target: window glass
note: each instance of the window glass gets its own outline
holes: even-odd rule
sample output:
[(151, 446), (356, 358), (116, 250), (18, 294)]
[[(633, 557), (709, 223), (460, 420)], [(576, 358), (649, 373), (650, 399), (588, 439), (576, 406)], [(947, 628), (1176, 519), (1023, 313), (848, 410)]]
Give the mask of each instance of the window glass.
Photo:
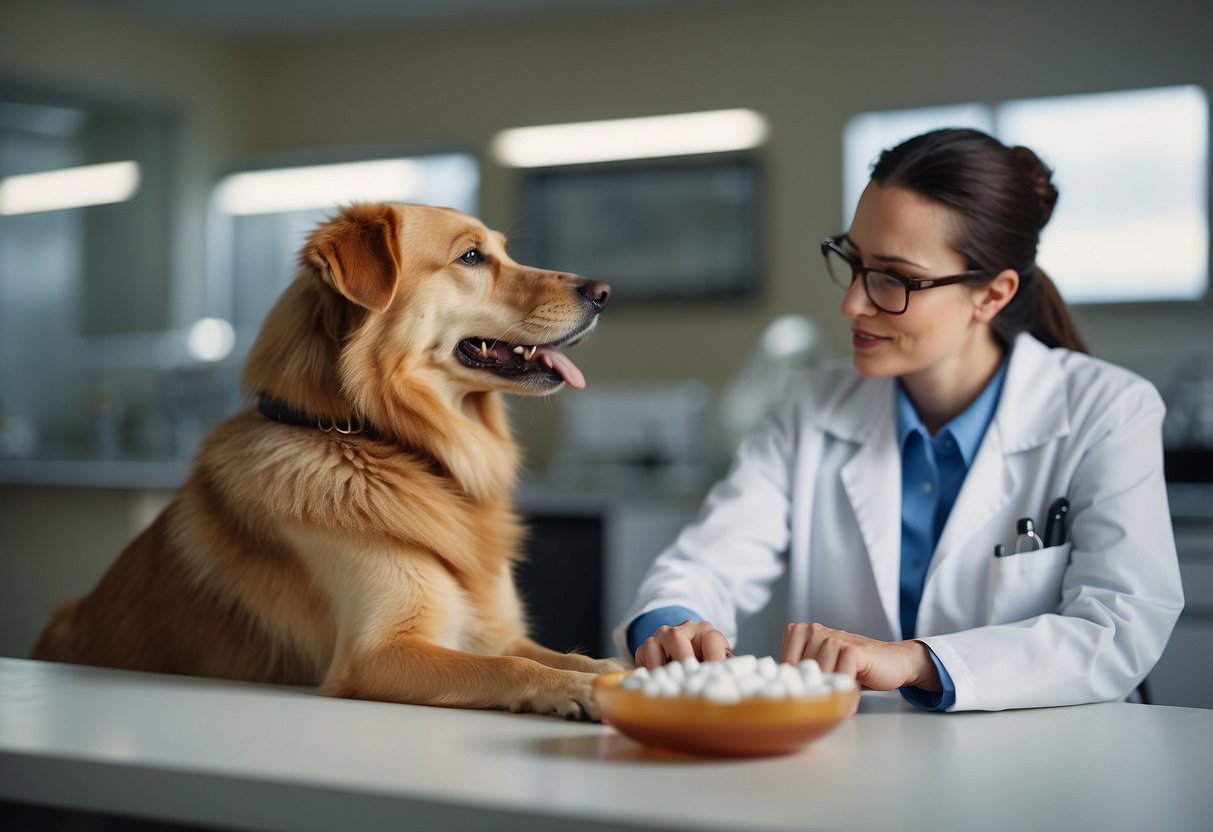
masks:
[(925, 108), (857, 114), (844, 131), (844, 228), (849, 221), (879, 151), (915, 134), (944, 126), (969, 126), (988, 131), (1005, 143), (1029, 146), (1053, 169), (1060, 196), (1053, 218), (1042, 234), (1039, 262), (1057, 284), (1068, 303), (1199, 300), (1208, 293), (1209, 232), (1208, 219), (1208, 101), (1203, 89), (1193, 86), (1167, 88)]
[(882, 151), (918, 134), (940, 127), (970, 127), (989, 132), (993, 130), (992, 115), (988, 107), (978, 104), (958, 104), (958, 105), (864, 113), (855, 116), (849, 120), (844, 130), (844, 203), (841, 230), (849, 226), (860, 197), (869, 180), (872, 167)]
[(1207, 106), (1203, 92), (1196, 86), (1006, 102), (997, 109), (998, 134), (1004, 142), (1032, 147), (1053, 170), (1060, 197), (1053, 216), (1042, 237), (1038, 260), (1072, 303), (1200, 299), (1207, 288), (1208, 244), (1207, 187)]
[(127, 415), (142, 404), (144, 389), (131, 380), (137, 365), (151, 366), (144, 354), (115, 358), (110, 347), (162, 331), (168, 324), (169, 217), (172, 192), (170, 172), (176, 122), (172, 114), (109, 102), (98, 102), (5, 89), (0, 90), (0, 458), (115, 453)]
[(300, 248), (313, 228), (336, 211), (337, 206), (356, 201), (411, 202), (449, 207), (476, 214), (479, 171), (474, 156), (458, 153), (418, 156), (242, 171), (224, 178), (215, 189), (212, 251), (216, 252), (212, 298), (213, 315), (232, 321), (242, 346), (247, 346), (270, 307), (297, 272)]

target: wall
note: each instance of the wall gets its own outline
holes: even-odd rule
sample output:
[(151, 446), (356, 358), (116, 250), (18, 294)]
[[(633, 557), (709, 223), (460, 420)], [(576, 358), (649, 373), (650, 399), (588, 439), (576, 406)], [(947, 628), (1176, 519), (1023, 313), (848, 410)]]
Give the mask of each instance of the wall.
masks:
[[(706, 303), (610, 309), (595, 337), (575, 352), (591, 383), (615, 380), (662, 380), (693, 374), (719, 387), (735, 372), (767, 319), (784, 311), (804, 312), (818, 318), (837, 354), (846, 355), (847, 328), (837, 312), (837, 294), (822, 278), (815, 241), (841, 228), (839, 160), (841, 127), (854, 112), (970, 100), (983, 101), (1185, 83), (1213, 86), (1213, 7), (1199, 0), (1171, 0), (1151, 9), (1147, 26), (1139, 2), (1119, 0), (1097, 4), (1032, 0), (1012, 4), (939, 1), (928, 5), (862, 0), (853, 3), (765, 2), (718, 4), (690, 13), (675, 11), (525, 23), (464, 24), (439, 31), (400, 32), (263, 48), (258, 53), (263, 106), (251, 127), (249, 151), (272, 152), (362, 143), (459, 141), (484, 156), (491, 136), (501, 128), (541, 123), (740, 106), (756, 108), (770, 118), (773, 136), (766, 151), (769, 276), (765, 295), (753, 303), (723, 306)], [(1165, 384), (1174, 361), (1184, 350), (1213, 347), (1209, 306), (1082, 308), (1077, 315), (1095, 351)], [(487, 164), (481, 213), (489, 223), (510, 230), (517, 222), (513, 175)], [(555, 409), (520, 401), (517, 422), (541, 462)]]
[[(170, 320), (186, 323), (203, 313), (206, 186), (238, 159), (346, 146), (455, 144), (473, 150), (485, 160), (481, 213), (492, 226), (517, 231), (516, 176), (487, 160), (488, 141), (501, 128), (540, 123), (740, 106), (757, 108), (771, 120), (772, 138), (763, 155), (768, 177), (768, 279), (762, 297), (746, 304), (697, 303), (611, 309), (597, 335), (575, 353), (591, 382), (701, 377), (718, 388), (735, 373), (769, 317), (785, 311), (814, 315), (837, 354), (846, 354), (846, 325), (836, 312), (838, 297), (818, 269), (816, 240), (840, 228), (840, 133), (848, 116), (863, 110), (1191, 83), (1213, 87), (1213, 7), (1203, 0), (1167, 0), (1152, 7), (1147, 24), (1136, 0), (1098, 3), (1030, 0), (1013, 4), (942, 1), (923, 6), (882, 0), (835, 3), (768, 0), (714, 3), (698, 9), (557, 17), (538, 21), (481, 22), (269, 44), (238, 43), (192, 35), (68, 0), (6, 0), (0, 30), (0, 80), (168, 105), (182, 114)], [(1208, 305), (1163, 307), (1082, 308), (1076, 313), (1095, 351), (1165, 384), (1175, 359), (1185, 350), (1213, 346)], [(518, 426), (541, 462), (556, 408), (519, 401)]]
[[(747, 105), (766, 114), (774, 132), (762, 158), (767, 172), (768, 272), (763, 296), (750, 303), (612, 308), (595, 336), (574, 353), (591, 382), (664, 381), (694, 375), (719, 388), (736, 372), (770, 316), (796, 311), (816, 317), (837, 354), (845, 354), (847, 335), (835, 292), (822, 278), (816, 242), (841, 228), (841, 130), (849, 115), (864, 110), (1194, 83), (1213, 90), (1213, 5), (1206, 0), (1160, 0), (1144, 8), (1138, 0), (1021, 0), (1013, 4), (947, 0), (921, 4), (890, 0), (717, 2), (695, 10), (555, 18), (528, 23), (463, 21), (457, 25), (281, 43), (239, 43), (177, 31), (100, 7), (63, 0), (0, 0), (0, 82), (162, 106), (180, 114), (169, 320), (184, 325), (205, 310), (205, 203), (209, 187), (223, 170), (253, 156), (328, 150), (335, 146), (458, 144), (482, 155), (484, 166), (482, 216), (495, 227), (516, 230), (515, 175), (487, 161), (488, 140), (501, 127)], [(1076, 314), (1094, 350), (1164, 385), (1182, 352), (1213, 347), (1210, 307), (1206, 304), (1079, 309)], [(0, 557), (45, 557), (48, 542), (41, 530), (65, 522), (54, 496), (17, 502), (20, 488), (4, 488), (0, 500), (25, 522), (0, 532)], [(96, 493), (71, 495), (95, 507), (76, 526), (90, 530), (80, 541), (62, 540), (59, 554), (97, 540), (108, 554), (130, 531), (127, 514)], [(516, 426), (536, 468), (550, 452), (558, 410), (550, 401), (523, 400), (514, 405)]]

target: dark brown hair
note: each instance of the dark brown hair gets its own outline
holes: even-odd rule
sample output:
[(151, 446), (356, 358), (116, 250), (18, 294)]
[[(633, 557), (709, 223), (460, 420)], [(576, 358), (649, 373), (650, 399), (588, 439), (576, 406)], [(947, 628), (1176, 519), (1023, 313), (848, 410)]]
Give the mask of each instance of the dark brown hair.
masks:
[(902, 187), (953, 208), (959, 221), (953, 247), (968, 259), (968, 268), (983, 270), (992, 276), (1007, 268), (1016, 270), (1021, 278), (1018, 293), (991, 323), (995, 335), (1009, 347), (1017, 333), (1025, 330), (1047, 345), (1087, 352), (1087, 347), (1054, 283), (1035, 263), (1040, 233), (1050, 218), (1058, 196), (1051, 170), (1027, 147), (1009, 147), (979, 130), (948, 128), (924, 133), (883, 152), (874, 165), (871, 180), (882, 186)]

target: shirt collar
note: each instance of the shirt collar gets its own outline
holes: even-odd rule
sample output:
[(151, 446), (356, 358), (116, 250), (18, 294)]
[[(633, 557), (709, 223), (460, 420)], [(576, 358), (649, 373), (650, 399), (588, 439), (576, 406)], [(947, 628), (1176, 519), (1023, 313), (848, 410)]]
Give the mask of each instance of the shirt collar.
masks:
[[(1004, 359), (998, 370), (974, 402), (941, 429), (937, 436), (951, 435), (964, 459), (966, 465), (970, 464), (994, 416), (1007, 372), (1008, 361)], [(924, 425), (901, 384), (895, 384), (898, 447), (904, 448), (907, 436), (918, 431), (925, 439), (930, 439), (930, 433)]]

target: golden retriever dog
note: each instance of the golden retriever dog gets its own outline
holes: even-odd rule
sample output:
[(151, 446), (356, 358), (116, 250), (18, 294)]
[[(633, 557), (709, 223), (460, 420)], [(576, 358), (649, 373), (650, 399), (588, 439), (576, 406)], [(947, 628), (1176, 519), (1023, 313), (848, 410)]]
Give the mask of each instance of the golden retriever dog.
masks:
[(354, 204), (318, 228), (304, 247), (299, 274), (269, 313), (247, 359), (242, 382), (258, 403), (215, 427), (201, 445), (190, 477), (156, 520), (126, 548), (89, 595), (59, 607), (35, 648), (34, 658), (152, 671), (316, 687), (327, 695), (456, 707), (505, 709), (596, 719), (590, 691), (595, 674), (623, 667), (619, 661), (555, 652), (531, 640), (512, 574), (525, 535), (511, 498), (520, 461), (500, 394), (546, 395), (565, 385), (584, 387), (583, 374), (560, 350), (581, 340), (594, 326), (611, 290), (605, 282), (519, 265), (506, 254), (504, 236), (455, 210), (403, 204)]

